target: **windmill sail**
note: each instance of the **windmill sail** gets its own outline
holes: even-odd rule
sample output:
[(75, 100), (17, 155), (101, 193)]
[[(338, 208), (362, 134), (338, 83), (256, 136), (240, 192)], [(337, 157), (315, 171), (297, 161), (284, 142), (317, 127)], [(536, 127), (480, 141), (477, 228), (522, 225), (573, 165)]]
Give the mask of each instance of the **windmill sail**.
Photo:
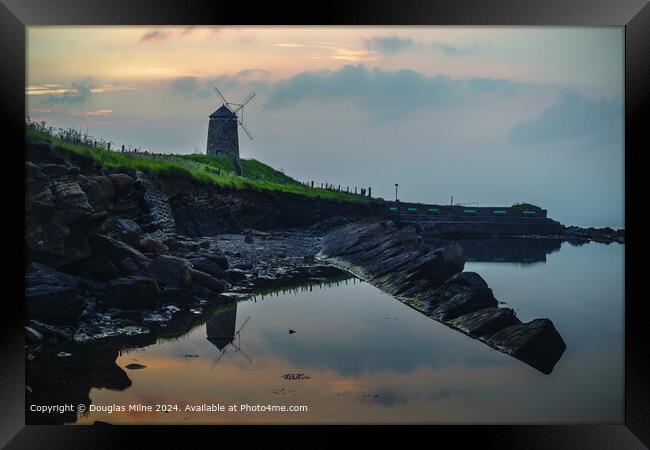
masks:
[(228, 101), (223, 93), (216, 86), (212, 89), (224, 104), (212, 114), (211, 113), (208, 131), (207, 154), (212, 155), (223, 155), (232, 157), (237, 160), (239, 159), (239, 150), (238, 127), (239, 125), (249, 138), (253, 141), (253, 135), (243, 121), (243, 116), (244, 106), (249, 103), (256, 94), (254, 91), (248, 94), (241, 103), (233, 103)]

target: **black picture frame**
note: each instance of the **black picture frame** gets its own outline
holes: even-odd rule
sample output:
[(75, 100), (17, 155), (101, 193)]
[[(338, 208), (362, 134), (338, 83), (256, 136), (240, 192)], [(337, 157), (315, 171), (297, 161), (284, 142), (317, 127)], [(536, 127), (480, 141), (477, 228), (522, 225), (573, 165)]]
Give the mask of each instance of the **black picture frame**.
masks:
[[(21, 254), (21, 246), (13, 253), (6, 244), (11, 241), (19, 242), (24, 229), (23, 173), (13, 168), (20, 166), (24, 147), (25, 27), (31, 25), (161, 25), (218, 24), (258, 25), (454, 25), (625, 26), (625, 217), (626, 231), (625, 268), (625, 423), (596, 425), (518, 426), (443, 426), (392, 428), (371, 427), (372, 436), (382, 440), (387, 432), (398, 431), (410, 440), (414, 431), (432, 445), (448, 442), (503, 448), (642, 448), (650, 443), (650, 358), (646, 304), (641, 277), (640, 248), (643, 207), (641, 154), (648, 147), (647, 116), (650, 94), (650, 7), (647, 0), (619, 0), (615, 2), (600, 0), (506, 0), (489, 2), (484, 0), (430, 1), (396, 0), (314, 3), (267, 2), (262, 4), (215, 0), (175, 1), (167, 0), (2, 0), (0, 6), (1, 99), (0, 121), (8, 129), (2, 142), (4, 160), (2, 181), (5, 207), (12, 209), (4, 220), (6, 273), (1, 329), (0, 374), (0, 444), (12, 448), (127, 448), (139, 438), (154, 438), (170, 447), (176, 438), (181, 443), (195, 442), (220, 436), (226, 428), (248, 442), (252, 435), (271, 441), (285, 427), (219, 427), (182, 427), (182, 437), (171, 427), (97, 427), (25, 426), (24, 405), (24, 265), (10, 257)], [(317, 431), (323, 438), (337, 444), (341, 435), (357, 427), (301, 427), (298, 431)], [(310, 445), (304, 442), (282, 439), (289, 445)]]

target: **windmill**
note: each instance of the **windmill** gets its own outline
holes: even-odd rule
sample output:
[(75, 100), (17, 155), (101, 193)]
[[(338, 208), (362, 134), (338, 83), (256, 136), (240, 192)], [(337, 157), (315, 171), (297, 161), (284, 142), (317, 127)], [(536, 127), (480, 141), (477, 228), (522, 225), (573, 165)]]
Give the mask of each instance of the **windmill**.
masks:
[(220, 350), (219, 356), (217, 358), (213, 363), (211, 368), (213, 369), (220, 361), (225, 354), (229, 352), (234, 353), (239, 353), (247, 359), (251, 363), (254, 361), (243, 351), (241, 347), (241, 339), (240, 334), (242, 330), (248, 323), (251, 318), (249, 315), (247, 318), (237, 331), (234, 334), (231, 340), (224, 345)]
[(214, 86), (214, 92), (223, 102), (222, 106), (209, 116), (209, 124), (206, 154), (211, 155), (221, 155), (231, 157), (238, 161), (239, 157), (238, 124), (244, 131), (252, 141), (253, 137), (249, 129), (244, 125), (243, 118), (243, 111), (244, 107), (256, 94), (252, 92), (240, 103), (235, 103), (229, 102), (218, 88)]

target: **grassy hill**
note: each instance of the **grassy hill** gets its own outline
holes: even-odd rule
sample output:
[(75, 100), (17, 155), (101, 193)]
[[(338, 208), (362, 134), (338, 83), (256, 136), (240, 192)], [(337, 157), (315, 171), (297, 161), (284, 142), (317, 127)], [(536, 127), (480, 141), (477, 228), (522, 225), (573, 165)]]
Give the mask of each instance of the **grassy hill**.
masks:
[(241, 159), (242, 176), (237, 175), (234, 162), (231, 158), (198, 154), (177, 155), (169, 154), (154, 154), (132, 153), (109, 150), (107, 143), (89, 138), (74, 130), (55, 130), (42, 124), (28, 122), (26, 128), (26, 139), (34, 141), (47, 141), (63, 151), (72, 152), (87, 156), (109, 168), (138, 170), (154, 174), (174, 174), (187, 176), (200, 181), (234, 189), (266, 190), (291, 193), (313, 198), (322, 198), (357, 203), (368, 203), (372, 200), (364, 196), (327, 189), (308, 187), (280, 171), (254, 159)]

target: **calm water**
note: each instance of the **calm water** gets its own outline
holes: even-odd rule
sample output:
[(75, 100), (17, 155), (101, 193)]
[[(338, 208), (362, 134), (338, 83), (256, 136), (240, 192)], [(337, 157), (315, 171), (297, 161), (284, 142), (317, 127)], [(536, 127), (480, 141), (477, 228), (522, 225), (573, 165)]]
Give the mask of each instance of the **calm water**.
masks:
[[(499, 300), (514, 308), (522, 321), (543, 317), (551, 318), (568, 346), (551, 375), (544, 375), (520, 361), (500, 353), (418, 313), (364, 282), (352, 279), (337, 284), (249, 299), (217, 314), (179, 339), (166, 341), (120, 355), (116, 363), (121, 367), (134, 363), (146, 365), (144, 370), (125, 370), (133, 385), (122, 392), (93, 388), (89, 394), (94, 405), (177, 404), (183, 410), (186, 404), (218, 403), (224, 405), (307, 405), (308, 412), (235, 412), (207, 413), (93, 412), (79, 418), (78, 424), (101, 420), (112, 423), (398, 423), (512, 423), (623, 422), (623, 245), (589, 244), (578, 247), (565, 243), (514, 242), (467, 242), (469, 262), (465, 268), (482, 274)], [(309, 379), (285, 380), (283, 374), (304, 373)]]

